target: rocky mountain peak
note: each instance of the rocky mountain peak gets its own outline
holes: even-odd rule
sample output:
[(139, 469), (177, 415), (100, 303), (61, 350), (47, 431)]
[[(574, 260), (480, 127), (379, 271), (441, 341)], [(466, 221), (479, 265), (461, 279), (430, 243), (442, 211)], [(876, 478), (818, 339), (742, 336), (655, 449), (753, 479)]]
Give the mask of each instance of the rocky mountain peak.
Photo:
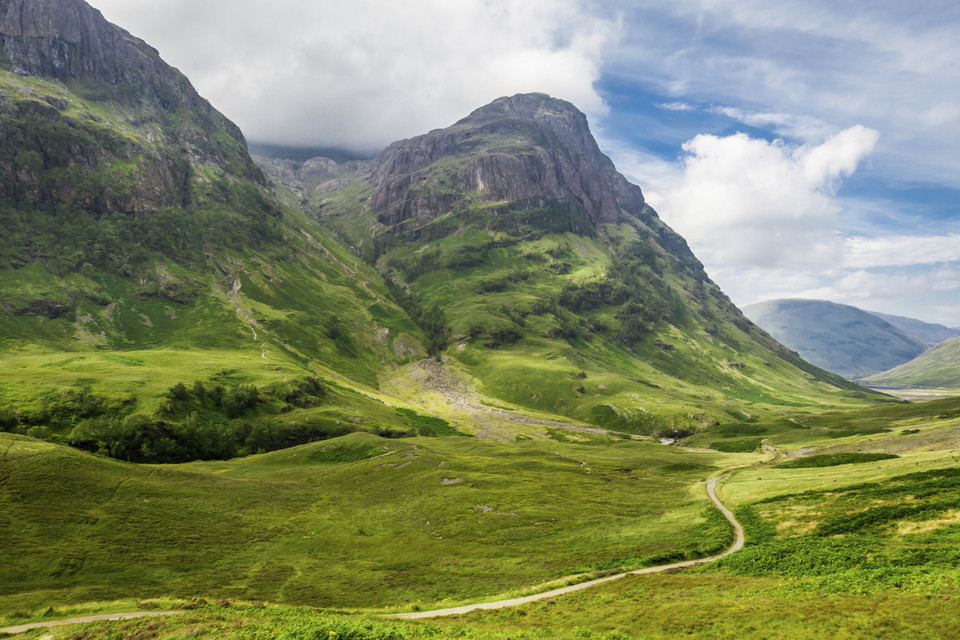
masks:
[[(589, 129), (586, 116), (570, 103), (541, 94), (521, 94), (496, 100), (449, 127), (391, 145), (374, 160), (372, 203), (382, 223), (394, 226), (412, 218), (425, 222), (475, 203), (502, 203), (500, 222), (519, 211), (548, 212), (547, 226), (554, 231), (588, 232), (598, 223), (619, 221), (623, 211), (638, 216), (645, 207), (640, 188), (628, 182), (600, 150)], [(489, 222), (498, 227), (498, 219)]]
[(500, 98), (487, 105), (476, 110), (453, 126), (480, 127), (498, 122), (503, 123), (514, 119), (535, 122), (546, 127), (562, 141), (581, 153), (600, 154), (600, 151), (590, 131), (586, 116), (571, 103), (540, 93), (529, 93)]
[[(81, 0), (0, 0), (0, 43), (5, 58), (4, 65), (17, 75), (54, 79), (66, 83), (79, 79), (99, 81), (107, 85), (131, 84), (137, 87), (156, 74), (159, 58), (156, 52), (118, 27), (106, 21), (100, 12)], [(151, 63), (146, 65), (147, 79), (137, 73), (143, 63)]]
[[(0, 112), (14, 124), (0, 132), (0, 141), (15, 149), (0, 156), (0, 196), (17, 202), (74, 205), (100, 213), (119, 211), (138, 213), (189, 202), (191, 167), (202, 166), (263, 185), (266, 179), (250, 159), (241, 130), (202, 98), (183, 74), (164, 62), (156, 50), (108, 21), (84, 0), (0, 0)], [(106, 127), (90, 110), (90, 103), (103, 104), (111, 113), (115, 124)], [(45, 179), (48, 172), (68, 169), (80, 174), (69, 181)], [(27, 90), (19, 85), (18, 76), (49, 82)], [(118, 166), (130, 166), (124, 179), (114, 179)]]

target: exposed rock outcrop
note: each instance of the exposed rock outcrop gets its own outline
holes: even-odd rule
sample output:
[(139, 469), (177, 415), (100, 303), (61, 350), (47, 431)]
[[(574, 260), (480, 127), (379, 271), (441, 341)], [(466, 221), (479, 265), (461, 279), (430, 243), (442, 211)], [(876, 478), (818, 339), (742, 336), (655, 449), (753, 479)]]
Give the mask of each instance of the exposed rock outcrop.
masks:
[[(166, 64), (154, 49), (104, 19), (100, 12), (80, 0), (0, 0), (0, 69), (8, 74), (0, 100), (6, 126), (0, 132), (0, 146), (9, 151), (0, 157), (0, 195), (9, 201), (37, 204), (64, 204), (102, 213), (118, 212), (138, 213), (168, 206), (182, 206), (189, 200), (188, 185), (194, 168), (204, 166), (265, 185), (264, 176), (249, 158), (241, 131), (203, 99), (180, 72)], [(45, 91), (15, 82), (17, 75), (61, 83), (64, 89)], [(90, 111), (81, 101), (110, 105), (112, 125)]]
[(522, 94), (497, 100), (477, 110), (451, 127), (392, 144), (374, 160), (372, 205), (382, 223), (394, 226), (410, 218), (429, 220), (470, 202), (503, 203), (509, 209), (553, 208), (577, 213), (590, 223), (617, 222), (624, 211), (639, 216), (645, 207), (642, 191), (617, 172), (611, 160), (602, 154), (590, 132), (585, 115), (569, 103), (541, 94)]

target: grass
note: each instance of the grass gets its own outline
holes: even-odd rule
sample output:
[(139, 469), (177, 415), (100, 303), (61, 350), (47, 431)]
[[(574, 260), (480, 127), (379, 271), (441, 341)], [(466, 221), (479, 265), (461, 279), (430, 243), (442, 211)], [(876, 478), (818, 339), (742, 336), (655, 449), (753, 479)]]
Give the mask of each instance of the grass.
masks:
[(933, 640), (957, 636), (960, 630), (954, 611), (960, 593), (953, 587), (933, 597), (918, 597), (913, 594), (852, 595), (796, 593), (784, 589), (782, 579), (714, 575), (692, 575), (682, 574), (628, 577), (600, 587), (549, 601), (533, 603), (517, 608), (419, 622), (389, 621), (372, 617), (248, 602), (209, 603), (179, 616), (70, 626), (41, 632), (57, 638), (87, 638), (122, 639), (134, 637), (236, 639), (337, 638), (355, 640), (397, 640), (409, 638), (484, 640), (531, 639), (580, 640), (646, 640), (751, 638), (766, 640), (791, 640), (798, 637), (875, 638), (895, 640), (906, 637)]
[[(704, 468), (716, 460), (710, 454), (691, 454), (647, 443), (622, 441), (604, 447), (531, 441), (508, 446), (466, 438), (387, 440), (356, 432), (342, 438), (233, 461), (146, 466), (121, 463), (18, 436), (0, 434), (2, 481), (0, 520), (5, 560), (0, 569), (0, 611), (10, 612), (90, 600), (175, 594), (259, 599), (333, 607), (408, 606), (412, 604), (474, 599), (576, 573), (621, 558), (634, 565), (665, 554), (695, 557), (715, 549), (730, 534), (724, 523), (705, 517)], [(693, 470), (662, 474), (658, 469), (683, 462), (694, 463)]]
[[(960, 462), (955, 451), (938, 445), (960, 425), (941, 401), (920, 406), (902, 405), (886, 414), (892, 431), (869, 435), (872, 448), (896, 447), (900, 457), (798, 469), (762, 462), (769, 454), (697, 453), (641, 441), (610, 439), (579, 444), (542, 439), (500, 444), (469, 438), (386, 440), (364, 433), (239, 460), (148, 467), (118, 463), (17, 436), (0, 435), (3, 535), (11, 544), (0, 585), (9, 585), (0, 602), (9, 623), (39, 616), (51, 605), (133, 596), (140, 602), (169, 594), (204, 597), (210, 604), (175, 618), (97, 624), (57, 631), (62, 638), (89, 630), (96, 637), (127, 637), (141, 633), (161, 637), (256, 638), (262, 637), (433, 638), (785, 638), (830, 635), (840, 638), (951, 637), (960, 631), (952, 612), (960, 592), (956, 546), (960, 520)], [(485, 599), (579, 571), (638, 566), (711, 551), (729, 540), (729, 528), (705, 507), (702, 482), (710, 473), (739, 466), (719, 488), (746, 527), (748, 547), (717, 564), (671, 574), (628, 577), (590, 590), (513, 608), (421, 622), (390, 621), (342, 610), (346, 608), (418, 609)], [(789, 429), (770, 436), (816, 448), (846, 446), (823, 434), (829, 428), (798, 429), (811, 439), (800, 443)], [(867, 427), (877, 417), (871, 411), (847, 413), (843, 424)], [(820, 460), (862, 459), (838, 452)], [(342, 611), (321, 611), (296, 605), (317, 605)], [(241, 600), (287, 603), (261, 606)], [(19, 500), (29, 486), (33, 501)], [(900, 435), (905, 424), (918, 433)]]
[(848, 464), (867, 463), (896, 458), (900, 456), (887, 453), (840, 453), (836, 454), (828, 454), (811, 456), (797, 459), (782, 463), (777, 466), (780, 468), (815, 468), (835, 466)]

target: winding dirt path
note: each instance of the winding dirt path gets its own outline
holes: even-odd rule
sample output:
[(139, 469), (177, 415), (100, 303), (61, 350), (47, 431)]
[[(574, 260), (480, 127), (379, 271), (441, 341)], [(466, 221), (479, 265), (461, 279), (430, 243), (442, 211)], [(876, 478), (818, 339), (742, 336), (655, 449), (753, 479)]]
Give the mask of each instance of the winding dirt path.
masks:
[(174, 615), (185, 612), (178, 610), (168, 611), (149, 611), (114, 613), (83, 616), (65, 619), (31, 623), (8, 627), (0, 628), (0, 633), (15, 634), (22, 633), (32, 629), (56, 627), (71, 624), (79, 624), (92, 622), (109, 621), (142, 617), (148, 617)]
[(434, 610), (394, 614), (390, 614), (384, 617), (403, 619), (420, 619), (463, 614), (476, 610), (484, 610), (497, 609), (519, 605), (550, 598), (586, 589), (630, 575), (652, 574), (716, 561), (741, 549), (744, 545), (744, 532), (742, 526), (727, 507), (721, 503), (716, 494), (716, 488), (719, 481), (725, 474), (710, 479), (707, 484), (707, 492), (711, 501), (721, 512), (731, 525), (734, 533), (734, 540), (730, 547), (721, 553), (707, 558), (679, 562), (631, 571), (605, 577), (533, 595), (485, 603), (478, 603), (457, 607)]

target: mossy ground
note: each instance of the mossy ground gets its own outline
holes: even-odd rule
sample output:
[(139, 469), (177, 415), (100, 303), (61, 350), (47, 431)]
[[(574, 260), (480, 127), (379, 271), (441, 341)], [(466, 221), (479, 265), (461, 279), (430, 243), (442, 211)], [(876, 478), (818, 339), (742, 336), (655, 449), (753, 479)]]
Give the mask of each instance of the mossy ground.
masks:
[[(261, 599), (336, 607), (402, 606), (478, 598), (572, 574), (623, 564), (637, 566), (665, 557), (695, 557), (721, 549), (729, 533), (723, 521), (711, 516), (702, 483), (716, 456), (681, 452), (649, 443), (620, 441), (598, 446), (532, 441), (508, 445), (463, 438), (386, 440), (363, 432), (341, 438), (233, 461), (149, 466), (121, 463), (23, 437), (2, 434), (3, 509), (0, 520), (4, 543), (0, 606), (5, 611), (108, 597), (149, 597), (171, 592)], [(676, 467), (680, 461), (697, 461), (696, 466)]]
[[(8, 623), (62, 614), (45, 610), (53, 603), (74, 607), (61, 615), (96, 611), (101, 605), (72, 603), (133, 596), (142, 601), (172, 593), (185, 597), (203, 596), (210, 604), (173, 618), (95, 624), (53, 632), (59, 637), (119, 638), (142, 633), (155, 637), (258, 638), (262, 637), (427, 638), (639, 638), (951, 637), (960, 631), (952, 611), (960, 594), (956, 538), (960, 525), (960, 460), (956, 449), (942, 446), (942, 437), (956, 438), (957, 418), (946, 417), (958, 400), (885, 408), (890, 431), (872, 434), (867, 448), (853, 435), (844, 448), (895, 449), (899, 457), (803, 469), (779, 467), (770, 455), (701, 453), (649, 443), (610, 439), (588, 445), (534, 440), (506, 445), (461, 438), (387, 441), (365, 433), (235, 461), (152, 466), (127, 465), (20, 437), (3, 435), (4, 536), (15, 549), (1, 584), (14, 584), (0, 600)], [(702, 480), (720, 468), (737, 468), (720, 489), (746, 526), (748, 547), (719, 563), (672, 574), (629, 577), (585, 591), (519, 607), (412, 623), (288, 606), (292, 603), (365, 608), (421, 608), (479, 599), (569, 572), (644, 561), (635, 551), (699, 553), (728, 539), (728, 530), (705, 517)], [(821, 436), (840, 416), (825, 416), (806, 443), (785, 429), (780, 436), (806, 449), (837, 446), (837, 439)], [(869, 429), (877, 418), (876, 409), (843, 415), (845, 425)], [(102, 605), (109, 610), (136, 608), (128, 601)], [(241, 599), (289, 603), (281, 606), (244, 604)]]

